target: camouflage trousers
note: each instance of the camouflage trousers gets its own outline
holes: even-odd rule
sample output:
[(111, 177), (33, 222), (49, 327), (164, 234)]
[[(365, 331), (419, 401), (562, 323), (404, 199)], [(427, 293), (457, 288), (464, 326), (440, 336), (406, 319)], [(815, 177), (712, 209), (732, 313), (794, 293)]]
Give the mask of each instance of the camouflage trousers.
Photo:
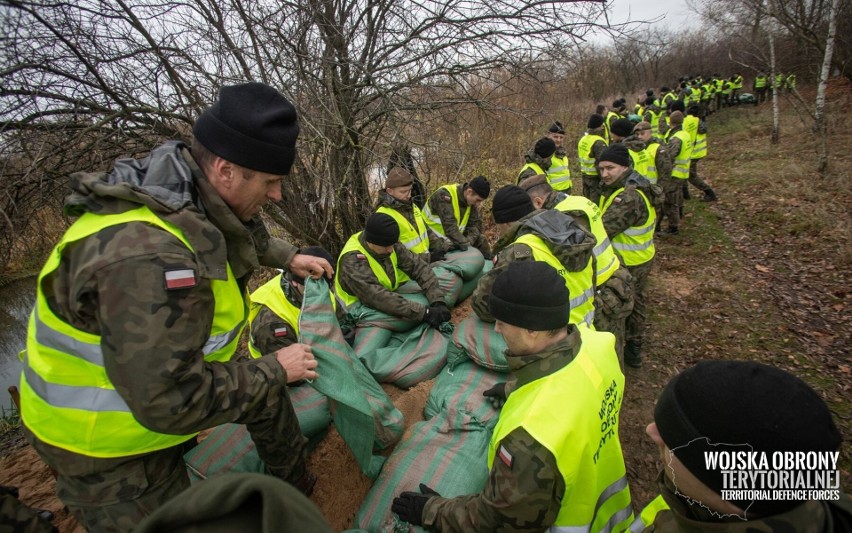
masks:
[(594, 328), (598, 331), (606, 331), (612, 333), (616, 339), (616, 350), (620, 364), (623, 368), (623, 356), (625, 337), (626, 318), (631, 314), (634, 304), (634, 292), (632, 276), (626, 267), (620, 266), (609, 279), (597, 288), (594, 302), (595, 308)]
[(668, 224), (670, 228), (679, 226), (680, 213), (683, 203), (683, 186), (687, 181), (677, 178), (671, 178), (662, 182), (662, 187), (665, 195), (664, 199), (663, 214), (658, 223), (664, 218), (668, 219)]
[(583, 196), (584, 196), (597, 205), (598, 205), (600, 200), (602, 187), (601, 186), (600, 177), (596, 175), (592, 176), (592, 175), (583, 174), (582, 178), (583, 190)]
[[(30, 432), (25, 430), (26, 438), (47, 464), (57, 472), (56, 494), (87, 530), (102, 532), (129, 532), (144, 518), (188, 487), (190, 483), (182, 455), (196, 443), (194, 437), (183, 444), (146, 454), (116, 458), (99, 458), (82, 455), (54, 447), (39, 440)], [(286, 387), (281, 387), (282, 394), (278, 398), (270, 397), (232, 422), (245, 424), (269, 473), (294, 484), (306, 474), (307, 440), (302, 434)]]
[(712, 188), (698, 175), (697, 168), (698, 163), (701, 159), (692, 159), (690, 164), (688, 182), (700, 190), (705, 193)]
[(641, 342), (644, 332), (647, 315), (647, 300), (648, 278), (654, 263), (653, 257), (651, 260), (639, 265), (631, 266), (627, 267), (633, 277), (634, 297), (634, 303), (632, 311), (626, 320), (625, 329), (625, 337), (626, 341), (637, 341)]

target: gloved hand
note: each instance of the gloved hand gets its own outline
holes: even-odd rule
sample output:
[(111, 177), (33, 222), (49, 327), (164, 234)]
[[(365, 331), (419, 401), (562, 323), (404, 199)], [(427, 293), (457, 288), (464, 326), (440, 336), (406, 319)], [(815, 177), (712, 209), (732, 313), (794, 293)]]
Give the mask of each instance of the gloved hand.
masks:
[(423, 322), (436, 329), (439, 329), (440, 325), (450, 320), (451, 314), (446, 305), (442, 302), (437, 302), (432, 304), (427, 308), (423, 318)]
[(392, 501), (392, 512), (398, 515), (400, 519), (413, 525), (423, 525), (423, 512), (426, 503), (430, 498), (441, 495), (421, 482), (419, 486), (420, 493), (407, 491), (402, 493)]
[(469, 245), (466, 243), (455, 243), (451, 248), (451, 250), (456, 250), (465, 251), (468, 249)]
[(446, 255), (446, 253), (442, 251), (432, 251), (434, 252), (430, 252), (430, 263), (436, 262), (445, 259)]
[(494, 408), (499, 409), (505, 404), (507, 398), (505, 388), (507, 383), (502, 382), (496, 384), (489, 389), (483, 392), (483, 396), (489, 400)]
[(491, 253), (483, 252), (483, 256), (486, 261), (490, 261), (492, 260), (492, 256)]

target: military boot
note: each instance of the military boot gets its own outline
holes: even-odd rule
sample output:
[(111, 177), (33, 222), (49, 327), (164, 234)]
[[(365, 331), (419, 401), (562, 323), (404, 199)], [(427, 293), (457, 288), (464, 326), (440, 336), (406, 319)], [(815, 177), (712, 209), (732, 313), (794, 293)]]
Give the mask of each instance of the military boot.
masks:
[(635, 368), (640, 368), (642, 365), (642, 356), (641, 352), (642, 342), (638, 340), (627, 340), (625, 344), (624, 353), (624, 363), (629, 366)]
[(710, 188), (705, 191), (704, 197), (700, 201), (707, 202), (712, 202), (718, 200), (718, 198), (716, 194), (712, 188)]

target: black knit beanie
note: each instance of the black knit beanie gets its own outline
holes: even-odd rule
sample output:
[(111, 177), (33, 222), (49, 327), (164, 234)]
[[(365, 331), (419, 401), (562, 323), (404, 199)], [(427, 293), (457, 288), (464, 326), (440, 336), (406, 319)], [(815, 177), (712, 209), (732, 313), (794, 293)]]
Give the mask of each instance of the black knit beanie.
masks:
[(373, 213), (367, 220), (364, 231), (365, 240), (370, 243), (380, 246), (389, 246), (398, 242), (400, 233), (399, 225), (391, 216), (384, 213)]
[[(654, 418), (663, 441), (686, 468), (713, 491), (720, 493), (723, 488), (723, 478), (720, 470), (707, 469), (704, 451), (745, 451), (766, 452), (771, 470), (773, 452), (831, 452), (839, 450), (841, 438), (827, 406), (815, 391), (800, 379), (780, 369), (759, 363), (742, 361), (703, 361), (677, 375), (666, 385), (656, 405)], [(800, 505), (801, 501), (730, 500), (736, 505), (756, 515), (765, 516), (781, 513)]]
[(531, 200), (526, 192), (517, 185), (506, 185), (497, 191), (492, 203), (492, 212), (495, 223), (506, 223), (516, 221), (535, 210)]
[(474, 178), (469, 182), (468, 186), (479, 196), (484, 199), (488, 198), (491, 189), (489, 181), (485, 177), (480, 175)]
[(256, 82), (222, 87), (216, 102), (202, 113), (193, 127), (193, 135), (204, 147), (217, 156), (251, 170), (278, 175), (288, 174), (295, 158), (295, 145), (299, 130), (296, 109), (282, 94), (270, 86)]
[(543, 137), (536, 142), (534, 149), (535, 154), (542, 158), (549, 158), (555, 153), (556, 147), (555, 142), (551, 139), (547, 137)]
[(631, 166), (632, 161), (627, 148), (623, 143), (617, 143), (607, 147), (602, 153), (598, 162), (609, 161), (625, 167)]
[(644, 105), (646, 106), (650, 106), (654, 104), (654, 98), (649, 96), (649, 97), (644, 100)]
[(685, 112), (685, 105), (683, 101), (683, 100), (678, 99), (671, 102), (671, 108), (670, 106), (671, 111), (678, 111)]
[(498, 275), (494, 282), (489, 299), (489, 310), (496, 319), (515, 326), (537, 331), (547, 331), (567, 326), (569, 314), (569, 293), (564, 280), (551, 265), (539, 261), (514, 261), (509, 264), (506, 270)]
[(610, 131), (615, 134), (619, 136), (624, 138), (629, 137), (632, 133), (633, 127), (633, 123), (629, 119), (625, 118), (621, 118), (612, 122), (610, 126)]
[(587, 125), (587, 129), (595, 129), (601, 127), (604, 123), (604, 117), (599, 114), (592, 114), (589, 119)]
[(555, 121), (550, 127), (548, 131), (551, 133), (564, 134), (565, 134), (565, 130), (561, 122), (557, 121)]
[[(316, 246), (310, 246), (299, 250), (299, 254), (322, 258), (327, 260), (330, 264), (334, 264), (334, 259), (328, 251), (322, 247)], [(294, 273), (292, 273), (290, 278), (294, 281), (301, 284), (305, 284), (305, 278), (301, 277)]]

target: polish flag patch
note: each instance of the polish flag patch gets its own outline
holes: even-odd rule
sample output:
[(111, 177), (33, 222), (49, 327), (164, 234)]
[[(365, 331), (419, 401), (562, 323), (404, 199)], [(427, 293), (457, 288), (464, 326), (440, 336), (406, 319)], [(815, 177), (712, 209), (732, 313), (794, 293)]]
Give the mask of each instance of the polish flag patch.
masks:
[(513, 463), (513, 456), (505, 447), (501, 445), (498, 452), (498, 456), (501, 460), (507, 467), (511, 468)]
[(357, 259), (362, 260), (366, 260), (366, 256), (363, 254), (357, 254), (356, 257)]
[(176, 270), (166, 271), (164, 274), (165, 286), (167, 290), (173, 290), (197, 286), (197, 279), (195, 271), (192, 269), (182, 269), (180, 270)]
[(280, 327), (282, 328), (278, 328), (274, 329), (274, 333), (273, 331), (275, 337), (283, 337), (287, 336), (289, 330), (285, 327)]

